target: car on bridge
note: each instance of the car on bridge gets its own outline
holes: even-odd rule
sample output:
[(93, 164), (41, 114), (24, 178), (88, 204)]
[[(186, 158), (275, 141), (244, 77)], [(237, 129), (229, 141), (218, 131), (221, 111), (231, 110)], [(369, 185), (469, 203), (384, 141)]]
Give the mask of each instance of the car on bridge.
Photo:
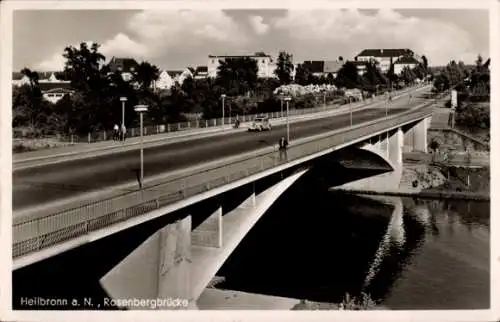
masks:
[(271, 130), (272, 128), (268, 117), (264, 116), (260, 116), (256, 117), (250, 126), (249, 125), (248, 131), (257, 131), (259, 132), (267, 130)]

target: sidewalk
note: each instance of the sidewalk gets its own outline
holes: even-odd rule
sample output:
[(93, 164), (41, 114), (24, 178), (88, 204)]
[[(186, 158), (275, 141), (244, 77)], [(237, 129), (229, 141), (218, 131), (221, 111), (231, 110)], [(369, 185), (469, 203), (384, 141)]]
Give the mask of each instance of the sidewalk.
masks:
[[(132, 137), (123, 142), (118, 142), (110, 140), (93, 143), (77, 143), (73, 145), (53, 148), (42, 149), (34, 151), (13, 154), (13, 163), (17, 164), (39, 160), (44, 160), (81, 155), (88, 153), (93, 153), (107, 150), (108, 152), (135, 149), (140, 143), (140, 137)], [(240, 124), (240, 129), (234, 129), (232, 124), (230, 125), (191, 129), (143, 136), (144, 144), (148, 146), (155, 143), (164, 144), (166, 139), (175, 139), (168, 142), (172, 143), (190, 139), (198, 136), (203, 137), (221, 135), (243, 131), (246, 131), (251, 122), (246, 122)], [(290, 123), (292, 123), (329, 116), (346, 113), (353, 108), (358, 111), (367, 108), (371, 108), (383, 103), (385, 101), (379, 97), (372, 101), (358, 102), (350, 105), (337, 106), (331, 105), (327, 107), (322, 111), (312, 112), (306, 113), (299, 115), (290, 116)], [(271, 118), (272, 125), (279, 125), (284, 123), (287, 118)], [(409, 91), (409, 89), (398, 94), (400, 96)]]

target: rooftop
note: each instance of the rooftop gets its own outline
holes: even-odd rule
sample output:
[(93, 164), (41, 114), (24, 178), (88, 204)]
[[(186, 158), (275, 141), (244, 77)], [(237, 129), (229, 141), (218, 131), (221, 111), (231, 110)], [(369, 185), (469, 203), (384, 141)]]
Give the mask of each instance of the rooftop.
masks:
[(415, 53), (409, 49), (365, 49), (359, 53), (356, 57), (364, 56), (365, 57), (395, 57), (404, 56), (408, 55), (411, 56)]
[(404, 57), (400, 57), (394, 64), (419, 64), (419, 61), (412, 57), (406, 56), (402, 56)]
[(111, 72), (117, 72), (115, 71), (126, 72), (133, 72), (138, 65), (139, 65), (135, 59), (131, 58), (126, 58), (112, 57), (112, 58), (108, 64), (108, 68), (109, 67)]

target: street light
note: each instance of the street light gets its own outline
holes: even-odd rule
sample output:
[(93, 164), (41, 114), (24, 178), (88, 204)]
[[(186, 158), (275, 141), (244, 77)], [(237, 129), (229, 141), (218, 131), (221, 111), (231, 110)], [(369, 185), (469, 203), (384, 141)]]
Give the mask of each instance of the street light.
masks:
[(290, 138), (289, 119), (289, 101), (291, 101), (291, 97), (288, 96), (283, 99), (286, 101), (286, 111), (287, 109), (286, 116), (286, 120), (287, 138), (287, 142), (290, 142)]
[(139, 183), (141, 190), (144, 176), (144, 172), (143, 159), (144, 159), (143, 154), (143, 113), (148, 111), (148, 105), (136, 105), (134, 109), (135, 111), (139, 113), (140, 117), (140, 179)]
[(120, 97), (120, 101), (122, 102), (122, 127), (121, 127), (123, 130), (125, 118), (125, 102), (127, 101), (127, 97)]
[(284, 100), (283, 95), (280, 95), (279, 98), (280, 98), (281, 106), (281, 118), (283, 118), (283, 98)]
[(352, 127), (353, 122), (352, 117), (352, 108), (351, 99), (354, 97), (350, 96), (349, 97), (349, 103), (350, 119), (350, 126)]
[(225, 94), (221, 94), (222, 102), (222, 126), (224, 126), (224, 114), (225, 106), (224, 106), (225, 104), (224, 103), (226, 95)]

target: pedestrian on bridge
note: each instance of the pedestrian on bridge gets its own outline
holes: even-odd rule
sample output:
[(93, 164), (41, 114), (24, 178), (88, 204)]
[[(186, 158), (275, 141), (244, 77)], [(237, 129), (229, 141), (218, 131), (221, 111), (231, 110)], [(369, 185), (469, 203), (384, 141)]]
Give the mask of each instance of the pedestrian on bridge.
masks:
[(286, 137), (281, 137), (278, 143), (279, 145), (279, 160), (282, 161), (284, 160), (287, 161), (287, 151), (288, 143), (287, 139), (284, 138)]
[(119, 139), (119, 128), (117, 124), (114, 125), (113, 134), (113, 140), (116, 141)]
[(124, 124), (122, 124), (121, 131), (121, 140), (124, 142), (126, 138), (126, 128)]

